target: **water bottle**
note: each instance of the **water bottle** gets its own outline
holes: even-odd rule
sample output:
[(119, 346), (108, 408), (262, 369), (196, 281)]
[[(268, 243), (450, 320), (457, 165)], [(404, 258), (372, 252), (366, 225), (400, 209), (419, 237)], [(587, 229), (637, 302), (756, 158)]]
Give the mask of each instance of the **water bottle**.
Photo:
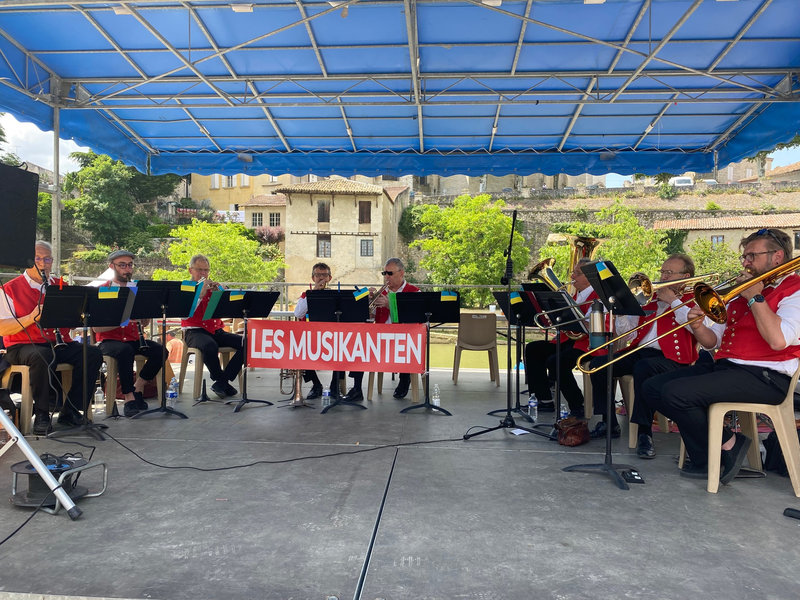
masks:
[(104, 393), (101, 387), (99, 385), (94, 393), (94, 406), (102, 406), (105, 401)]
[(529, 398), (528, 405), (528, 416), (535, 422), (538, 418), (538, 402), (535, 394), (531, 394)]
[(434, 387), (432, 394), (431, 401), (433, 406), (440, 406), (440, 391), (439, 384), (435, 384)]
[(327, 386), (323, 391), (322, 396), (322, 407), (324, 408), (329, 407), (331, 403), (330, 396), (330, 390)]
[(570, 412), (567, 404), (562, 399), (560, 403), (559, 419), (565, 419), (569, 416), (569, 412)]
[(177, 400), (178, 396), (179, 385), (177, 380), (174, 376), (170, 382), (166, 393), (167, 405), (173, 408)]

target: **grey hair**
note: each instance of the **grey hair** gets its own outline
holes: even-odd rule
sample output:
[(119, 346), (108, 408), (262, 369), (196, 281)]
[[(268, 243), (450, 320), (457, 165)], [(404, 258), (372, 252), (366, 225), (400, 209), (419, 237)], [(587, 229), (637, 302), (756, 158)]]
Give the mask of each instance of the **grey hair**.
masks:
[(44, 248), (50, 252), (52, 255), (52, 246), (49, 242), (42, 240), (37, 240), (35, 243), (35, 248), (40, 247)]
[(386, 260), (385, 265), (393, 264), (397, 266), (398, 269), (404, 271), (405, 269), (402, 260), (396, 257), (393, 257)]
[(193, 256), (192, 256), (189, 263), (188, 268), (193, 268), (198, 261), (202, 260), (206, 262), (210, 265), (210, 262), (206, 256), (202, 254), (197, 254)]

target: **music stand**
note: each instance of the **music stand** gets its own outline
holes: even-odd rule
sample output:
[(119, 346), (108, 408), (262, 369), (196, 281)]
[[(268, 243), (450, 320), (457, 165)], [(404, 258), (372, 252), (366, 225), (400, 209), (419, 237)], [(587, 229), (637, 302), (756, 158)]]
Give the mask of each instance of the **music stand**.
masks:
[[(610, 314), (609, 339), (613, 339), (615, 315), (628, 315), (645, 316), (644, 311), (611, 261), (600, 261), (582, 266), (582, 270), (600, 299)], [(611, 416), (614, 404), (613, 391), (614, 393), (613, 364), (607, 365), (607, 387), (606, 412), (608, 423), (606, 430), (604, 464), (579, 464), (566, 467), (562, 470), (569, 472), (599, 472), (608, 475), (621, 490), (631, 489), (617, 470), (631, 469), (631, 466), (622, 464), (614, 465), (611, 452), (612, 436)], [(614, 350), (613, 344), (608, 346), (607, 363), (613, 360)]]
[[(238, 413), (246, 404), (255, 402), (268, 406), (274, 404), (268, 400), (250, 399), (247, 395), (247, 353), (248, 319), (252, 317), (261, 318), (267, 318), (280, 294), (274, 291), (217, 290), (212, 293), (202, 320), (217, 318), (243, 318), (244, 328), (242, 342), (245, 355), (245, 361), (243, 365), (242, 390), (240, 401), (232, 400), (225, 402), (226, 405), (236, 403), (233, 413)], [(202, 365), (196, 365), (195, 368), (202, 368)]]
[[(308, 309), (307, 315), (309, 320), (315, 322), (366, 322), (369, 318), (369, 301), (367, 296), (357, 299), (352, 291), (332, 290), (309, 290), (306, 294)], [(362, 403), (346, 400), (338, 393), (339, 379), (339, 371), (333, 371), (333, 383), (336, 390), (336, 395), (330, 394), (333, 399), (330, 405), (322, 409), (321, 414), (325, 414), (332, 408), (341, 404), (353, 406), (366, 410), (366, 406)]]
[(192, 313), (197, 303), (199, 287), (196, 282), (188, 281), (159, 281), (143, 280), (136, 283), (136, 298), (131, 314), (131, 319), (148, 319), (161, 317), (162, 360), (161, 374), (162, 392), (159, 406), (136, 414), (130, 418), (137, 419), (145, 415), (158, 412), (168, 415), (174, 415), (184, 419), (189, 418), (184, 414), (167, 405), (166, 398), (167, 388), (165, 367), (168, 356), (166, 345), (166, 318), (186, 318)]
[[(81, 405), (83, 423), (78, 427), (51, 433), (48, 437), (59, 437), (69, 435), (78, 431), (84, 431), (99, 440), (105, 439), (100, 430), (107, 429), (107, 425), (90, 423), (86, 415), (88, 390), (88, 361), (89, 327), (105, 327), (118, 326), (129, 319), (134, 299), (134, 295), (129, 288), (116, 286), (100, 287), (48, 285), (42, 307), (42, 316), (39, 322), (43, 328), (82, 327), (83, 336), (82, 345), (82, 387), (84, 396)], [(65, 409), (68, 401), (65, 395), (62, 408)]]
[[(533, 284), (523, 284), (524, 291), (516, 293), (500, 292), (492, 292), (497, 304), (509, 322), (516, 327), (515, 343), (516, 363), (517, 367), (515, 384), (516, 398), (515, 406), (511, 411), (520, 415), (531, 423), (535, 421), (522, 408), (519, 400), (520, 392), (520, 377), (518, 365), (523, 361), (523, 350), (525, 338), (525, 326), (537, 326), (534, 317), (541, 310), (531, 292), (532, 290), (545, 291), (550, 289), (544, 284), (535, 283)], [(488, 415), (493, 416), (503, 413), (506, 409), (497, 409), (488, 412)], [(508, 298), (512, 298), (516, 301), (512, 305)]]
[[(441, 412), (449, 417), (453, 415), (443, 407), (430, 404), (429, 394), (430, 372), (430, 329), (445, 323), (460, 322), (460, 295), (456, 292), (419, 292), (417, 293), (400, 293), (394, 294), (398, 323), (425, 323), (426, 330), (425, 398), (423, 404), (416, 404), (405, 408), (400, 411), (401, 414), (417, 409), (428, 409)], [(436, 326), (431, 326), (431, 321), (437, 322)]]

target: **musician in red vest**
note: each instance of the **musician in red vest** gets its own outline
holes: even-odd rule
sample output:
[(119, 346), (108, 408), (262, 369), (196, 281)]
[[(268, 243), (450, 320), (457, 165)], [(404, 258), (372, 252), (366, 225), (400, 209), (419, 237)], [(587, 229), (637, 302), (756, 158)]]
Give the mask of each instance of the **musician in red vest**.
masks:
[[(682, 476), (706, 479), (708, 455), (708, 406), (718, 402), (734, 402), (780, 404), (786, 396), (791, 377), (797, 368), (800, 351), (800, 276), (793, 274), (762, 280), (745, 289), (727, 305), (727, 323), (709, 325), (702, 319), (691, 325), (695, 335), (705, 349), (716, 349), (714, 362), (697, 364), (686, 369), (652, 378), (644, 384), (643, 393), (653, 408), (677, 423), (690, 458), (681, 471)], [(743, 281), (765, 274), (792, 259), (792, 239), (779, 229), (762, 229), (741, 240), (743, 273), (738, 280)], [(726, 428), (722, 438), (720, 483), (727, 484), (734, 479), (752, 441), (741, 433), (734, 433)], [(699, 307), (692, 307), (689, 319), (704, 314)]]
[[(619, 377), (632, 374), (634, 378), (634, 409), (629, 421), (640, 425), (637, 455), (643, 458), (652, 458), (655, 454), (651, 428), (654, 414), (651, 405), (642, 400), (641, 387), (648, 378), (661, 373), (674, 371), (692, 364), (698, 359), (697, 341), (689, 327), (680, 328), (670, 336), (654, 341), (657, 336), (688, 322), (689, 306), (683, 306), (664, 318), (658, 319), (649, 327), (642, 327), (635, 332), (628, 348), (641, 347), (641, 349), (621, 357), (613, 366), (613, 377)], [(683, 285), (659, 287), (655, 299), (642, 307), (646, 314), (640, 323), (639, 317), (618, 317), (616, 323), (619, 330), (624, 331), (653, 320), (669, 309), (677, 306), (693, 297), (691, 293), (684, 293)], [(607, 423), (612, 423), (612, 437), (620, 437), (620, 428), (615, 414), (606, 415), (607, 379), (608, 371), (603, 369), (591, 374), (594, 413), (603, 417), (591, 433), (594, 438), (605, 437)], [(695, 276), (695, 267), (693, 260), (686, 254), (672, 254), (662, 265), (660, 272), (660, 281), (678, 281)], [(591, 360), (591, 368), (602, 365), (608, 359), (604, 356), (598, 356)]]
[[(381, 273), (384, 278), (384, 286), (379, 295), (375, 298), (376, 290), (371, 290), (370, 296), (373, 303), (375, 323), (391, 323), (388, 292), (402, 293), (421, 291), (417, 287), (405, 280), (404, 263), (398, 258), (394, 257), (387, 260)], [(363, 401), (362, 386), (363, 372), (351, 372), (350, 375), (354, 380), (353, 386), (343, 398), (350, 401)], [(410, 373), (400, 373), (398, 385), (393, 392), (393, 398), (400, 400), (408, 394), (411, 378)]]
[(73, 383), (65, 402), (59, 413), (58, 422), (70, 426), (80, 425), (84, 422), (80, 411), (86, 410), (102, 361), (101, 351), (92, 345), (87, 347), (87, 373), (88, 389), (83, 390), (83, 345), (70, 339), (68, 329), (61, 329), (60, 334), (64, 344), (57, 344), (56, 330), (40, 328), (38, 324), (47, 284), (57, 284), (60, 280), (50, 276), (53, 261), (51, 244), (38, 240), (35, 244), (34, 265), (3, 286), (0, 292), (0, 335), (7, 350), (6, 358), (11, 365), (26, 365), (30, 367), (30, 381), (34, 402), (34, 435), (45, 435), (52, 430), (49, 402), (52, 382), (54, 388), (58, 386), (55, 368), (60, 362), (72, 365), (74, 370)]
[[(539, 412), (552, 412), (556, 409), (550, 387), (550, 380), (556, 378), (556, 338), (549, 340), (539, 340), (528, 343), (525, 348), (525, 371), (529, 389), (537, 398)], [(584, 334), (576, 339), (565, 332), (561, 332), (560, 372), (560, 390), (566, 400), (570, 410), (570, 416), (583, 417), (584, 397), (572, 372), (579, 356), (588, 351), (588, 337)], [(598, 297), (580, 267), (591, 262), (591, 258), (580, 258), (570, 274), (576, 292), (573, 297), (583, 313), (588, 314), (593, 300)]]
[[(98, 346), (103, 354), (117, 359), (120, 386), (124, 402), (123, 414), (127, 417), (132, 417), (148, 408), (143, 396), (144, 388), (147, 382), (155, 378), (164, 363), (162, 345), (151, 340), (147, 340), (146, 347), (141, 346), (139, 322), (131, 320), (123, 327), (99, 327), (93, 328)], [(135, 255), (127, 250), (121, 249), (111, 253), (108, 258), (109, 268), (113, 273), (112, 279), (104, 285), (126, 287), (132, 282)], [(146, 356), (146, 361), (134, 380), (134, 363), (136, 354)], [(141, 325), (146, 326), (149, 321), (142, 321)]]
[[(208, 370), (213, 383), (211, 389), (220, 399), (237, 395), (239, 391), (229, 383), (237, 377), (244, 363), (244, 351), (241, 335), (224, 331), (222, 319), (203, 320), (212, 292), (221, 288), (219, 284), (208, 279), (210, 264), (206, 256), (197, 253), (189, 261), (189, 272), (192, 281), (204, 281), (200, 300), (192, 316), (180, 322), (186, 346), (201, 349), (204, 363)], [(219, 357), (219, 347), (228, 347), (237, 348), (224, 370), (221, 368)], [(202, 369), (202, 364), (194, 367)]]

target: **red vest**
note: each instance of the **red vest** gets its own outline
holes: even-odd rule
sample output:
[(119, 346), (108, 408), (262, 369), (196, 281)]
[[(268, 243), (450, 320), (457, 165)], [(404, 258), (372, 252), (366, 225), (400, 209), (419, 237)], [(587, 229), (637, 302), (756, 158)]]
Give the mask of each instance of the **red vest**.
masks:
[[(376, 307), (375, 322), (378, 323), (384, 323), (389, 322), (390, 312), (388, 307)], [(420, 292), (419, 288), (407, 282), (406, 282), (405, 286), (402, 291), (402, 293), (409, 292)], [(388, 290), (384, 290), (381, 295), (388, 295)]]
[[(563, 344), (574, 339), (573, 348), (582, 352), (587, 352), (589, 349), (589, 337), (583, 333), (579, 338), (570, 337), (566, 332), (561, 332), (561, 343)], [(593, 301), (599, 297), (593, 289), (582, 304), (577, 305), (584, 314), (590, 308)], [(565, 311), (569, 315), (566, 320), (571, 319), (571, 314), (567, 311)], [(555, 337), (551, 340), (551, 343), (556, 343), (556, 339)], [(573, 297), (574, 301), (577, 297), (577, 292)]]
[[(747, 301), (742, 296), (738, 296), (727, 305), (727, 324), (722, 337), (721, 344), (715, 355), (715, 359), (732, 358), (750, 361), (783, 361), (796, 358), (800, 352), (800, 346), (788, 346), (782, 350), (772, 350), (759, 333), (753, 314), (747, 306)], [(765, 287), (762, 292), (766, 302), (772, 311), (777, 311), (779, 301), (800, 290), (800, 276), (793, 274), (788, 276), (775, 287)]]
[(199, 302), (192, 316), (187, 319), (181, 320), (181, 328), (201, 328), (213, 334), (216, 330), (223, 329), (224, 325), (222, 319), (215, 319), (203, 320), (202, 318), (207, 308), (211, 295), (210, 290)]
[[(682, 327), (668, 336), (657, 340), (664, 357), (681, 364), (692, 364), (698, 359), (698, 351), (697, 342), (693, 334), (684, 327)], [(656, 321), (656, 336), (661, 335), (681, 325), (675, 319), (675, 311), (671, 314)], [(630, 346), (637, 346), (649, 331), (650, 327), (645, 326), (638, 330)], [(659, 305), (655, 300), (641, 307), (646, 311), (656, 311)], [(680, 298), (681, 303), (693, 299), (693, 294), (686, 294)], [(642, 323), (648, 323), (656, 319), (658, 315), (653, 314), (645, 319)]]
[[(139, 338), (137, 321), (131, 319), (126, 326), (103, 332), (95, 332), (95, 338), (98, 343), (104, 340), (114, 340), (126, 342), (129, 341), (137, 341)], [(106, 286), (116, 286), (120, 285), (113, 281), (109, 281), (104, 284)]]
[[(23, 316), (31, 313), (37, 305), (40, 297), (40, 289), (31, 287), (24, 275), (20, 275), (4, 285), (4, 289), (7, 296), (12, 299), (14, 306), (14, 311), (17, 316)], [(3, 342), (6, 348), (16, 344), (43, 343), (55, 342), (55, 329), (40, 330), (39, 325), (35, 323), (15, 335), (3, 336)], [(60, 328), (61, 334), (64, 342), (70, 342), (69, 328)], [(59, 280), (50, 278), (50, 284), (57, 283)], [(42, 301), (45, 295), (41, 294)]]

